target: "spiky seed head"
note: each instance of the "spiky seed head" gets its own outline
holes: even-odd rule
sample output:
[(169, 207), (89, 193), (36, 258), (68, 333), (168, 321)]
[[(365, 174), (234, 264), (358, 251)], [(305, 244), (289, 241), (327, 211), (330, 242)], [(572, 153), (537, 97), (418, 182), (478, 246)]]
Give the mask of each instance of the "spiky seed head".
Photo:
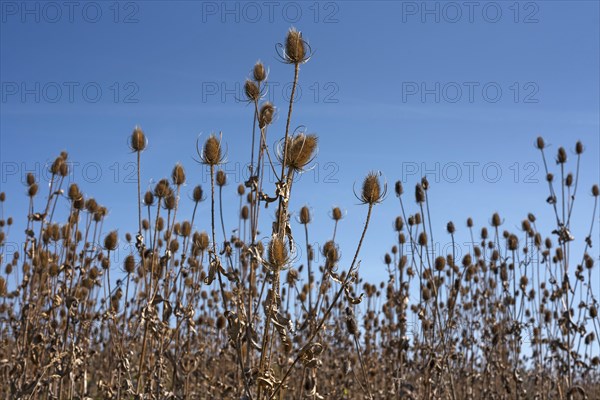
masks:
[(104, 246), (106, 250), (112, 251), (116, 249), (117, 248), (118, 240), (118, 236), (117, 231), (112, 231), (108, 234), (107, 234), (104, 240)]
[[(39, 184), (35, 183), (31, 185), (30, 185), (28, 189), (28, 196), (30, 197), (34, 197), (37, 193), (38, 189), (38, 185)], [(0, 193), (0, 201), (4, 201), (4, 193)]]
[(442, 256), (438, 256), (435, 260), (435, 269), (438, 271), (442, 271), (445, 267), (446, 263), (446, 259)]
[(447, 223), (447, 231), (449, 234), (453, 234), (455, 231), (455, 226), (452, 221), (451, 221)]
[(496, 228), (500, 226), (501, 224), (501, 219), (498, 213), (494, 213), (492, 217), (491, 225)]
[(301, 32), (298, 31), (294, 28), (290, 28), (287, 35), (285, 45), (285, 53), (286, 61), (290, 63), (297, 64), (301, 63), (306, 60), (304, 60), (306, 55), (306, 44), (302, 38)]
[(169, 181), (166, 179), (161, 179), (157, 184), (155, 187), (154, 191), (154, 195), (159, 198), (165, 198), (169, 196), (171, 192), (171, 190), (169, 186)]
[(342, 219), (343, 218), (343, 214), (340, 208), (338, 207), (334, 207), (332, 210), (332, 218), (333, 220), (338, 221)]
[(414, 221), (415, 225), (417, 225), (421, 224), (422, 221), (422, 217), (420, 213), (418, 211), (414, 216)]
[(198, 203), (199, 202), (203, 200), (203, 190), (201, 186), (199, 185), (197, 185), (193, 190), (193, 195), (192, 195), (194, 202)]
[(245, 193), (245, 186), (243, 184), (239, 184), (237, 188), (237, 192), (239, 196), (243, 196)]
[(428, 240), (426, 233), (422, 231), (419, 235), (418, 238), (418, 244), (421, 246), (427, 246)]
[(69, 187), (68, 192), (68, 196), (71, 201), (78, 199), (81, 195), (78, 185), (76, 183), (72, 183)]
[(35, 182), (35, 175), (30, 172), (28, 173), (27, 174), (26, 181), (28, 186), (30, 186), (34, 184)]
[(581, 141), (577, 141), (576, 143), (575, 150), (576, 154), (579, 155), (583, 153), (584, 149), (584, 147)]
[(310, 223), (311, 219), (310, 211), (308, 207), (307, 206), (303, 206), (300, 211), (300, 223), (304, 225)]
[(49, 169), (52, 175), (57, 175), (60, 173), (60, 169), (63, 164), (64, 164), (64, 159), (60, 156), (55, 159), (55, 160), (51, 165)]
[(518, 249), (518, 239), (516, 235), (512, 234), (511, 234), (508, 239), (508, 246), (509, 250), (514, 251)]
[(244, 205), (241, 210), (241, 217), (243, 220), (247, 220), (249, 216), (249, 209), (247, 205)]
[(417, 184), (415, 188), (415, 198), (417, 203), (423, 203), (425, 200), (425, 195), (424, 190), (421, 184)]
[(488, 238), (488, 231), (486, 227), (483, 227), (481, 230), (481, 237), (484, 241), (485, 240)]
[(592, 194), (594, 197), (598, 197), (600, 193), (599, 186), (596, 184), (595, 183), (592, 187)]
[(324, 245), (322, 251), (323, 255), (330, 263), (334, 263), (338, 261), (339, 260), (339, 256), (337, 247), (334, 241), (332, 240), (328, 240)]
[(384, 257), (384, 262), (386, 265), (390, 265), (392, 261), (391, 255), (388, 253), (386, 253)]
[(250, 80), (246, 80), (244, 86), (244, 88), (245, 94), (248, 100), (254, 102), (258, 101), (260, 98), (260, 92), (258, 87), (256, 83)]
[(144, 197), (143, 201), (145, 206), (151, 206), (154, 202), (154, 196), (152, 192), (151, 191), (147, 191), (144, 196)]
[(347, 316), (346, 319), (346, 326), (349, 334), (354, 336), (355, 335), (358, 333), (358, 329), (357, 324), (355, 318), (351, 316)]
[(206, 250), (209, 246), (209, 237), (207, 233), (203, 231), (204, 232), (199, 233), (195, 239), (195, 243), (201, 251), (202, 251)]
[(268, 259), (270, 266), (276, 269), (281, 269), (287, 263), (288, 259), (288, 253), (284, 241), (278, 238), (273, 238), (270, 242), (268, 248)]
[(192, 230), (191, 224), (190, 222), (186, 220), (181, 224), (181, 228), (180, 232), (181, 236), (186, 237), (188, 237), (191, 233), (191, 228)]
[(544, 139), (540, 136), (539, 136), (536, 141), (536, 147), (541, 150), (544, 149), (545, 145)]
[(262, 129), (272, 123), (275, 112), (275, 107), (269, 102), (265, 102), (261, 107), (259, 114), (259, 128)]
[(426, 177), (427, 176), (423, 176), (421, 181), (421, 185), (423, 189), (423, 190), (427, 191), (429, 187), (429, 183)]
[(203, 150), (203, 160), (205, 164), (214, 166), (219, 164), (222, 160), (221, 148), (221, 144), (218, 138), (214, 135), (210, 135), (206, 141)]
[(5, 192), (0, 192), (0, 202), (4, 202), (6, 198)]
[(467, 254), (463, 257), (462, 262), (463, 267), (467, 267), (471, 265), (472, 263), (472, 258), (471, 254)]
[(570, 172), (565, 179), (565, 184), (567, 187), (571, 187), (573, 183), (573, 176)]
[(307, 135), (303, 134), (299, 134), (292, 138), (288, 138), (287, 149), (285, 164), (290, 168), (297, 171), (302, 170), (311, 160), (317, 147), (318, 140), (316, 135), (312, 134)]
[(129, 274), (134, 272), (135, 268), (135, 259), (133, 255), (129, 255), (125, 258), (124, 265), (124, 270)]
[(216, 176), (216, 182), (219, 187), (222, 187), (226, 185), (226, 175), (224, 171), (222, 170), (218, 170)]
[(403, 218), (399, 216), (395, 218), (395, 223), (394, 227), (397, 232), (399, 232), (403, 230), (404, 224)]
[(136, 126), (133, 131), (130, 140), (130, 145), (133, 150), (137, 152), (139, 152), (143, 151), (146, 147), (147, 143), (146, 142), (146, 138), (144, 133), (140, 127)]
[(381, 201), (382, 195), (381, 186), (378, 177), (377, 173), (371, 171), (365, 178), (363, 182), (362, 188), (361, 199), (364, 203), (372, 205), (377, 203)]
[(254, 65), (253, 72), (253, 76), (255, 81), (260, 82), (264, 81), (266, 78), (266, 71), (264, 65), (259, 61)]
[(561, 146), (558, 150), (557, 157), (557, 161), (559, 164), (563, 164), (566, 163), (567, 159), (567, 155), (566, 150), (562, 147)]
[(171, 177), (172, 177), (172, 182), (177, 186), (183, 185), (185, 182), (186, 178), (184, 169), (182, 165), (178, 163), (173, 169)]
[(397, 197), (400, 197), (403, 193), (403, 186), (401, 182), (402, 181), (396, 181), (395, 186), (395, 192)]

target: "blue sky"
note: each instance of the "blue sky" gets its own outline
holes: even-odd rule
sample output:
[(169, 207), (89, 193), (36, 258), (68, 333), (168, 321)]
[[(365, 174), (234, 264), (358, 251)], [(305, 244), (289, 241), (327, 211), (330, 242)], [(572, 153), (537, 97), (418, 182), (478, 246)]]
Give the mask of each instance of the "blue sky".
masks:
[[(190, 218), (191, 206), (186, 199), (197, 182), (208, 188), (207, 172), (194, 161), (196, 139), (221, 130), (227, 146), (229, 188), (225, 195), (225, 207), (237, 211), (236, 185), (243, 181), (251, 140), (252, 109), (239, 100), (243, 83), (258, 58), (270, 69), (270, 98), (280, 110), (269, 137), (282, 136), (293, 69), (277, 60), (276, 47), (291, 25), (302, 31), (315, 54), (300, 70), (300, 96), (294, 108), (292, 123), (320, 135), (319, 153), (313, 168), (294, 187), (291, 209), (311, 205), (314, 215), (311, 237), (318, 244), (329, 239), (333, 228), (327, 212), (336, 204), (348, 212), (338, 236), (344, 259), (351, 259), (366, 211), (352, 194), (368, 171), (380, 170), (390, 186), (388, 199), (376, 208), (362, 255), (362, 272), (372, 282), (386, 279), (383, 256), (396, 239), (391, 224), (400, 211), (392, 189), (396, 180), (404, 181), (410, 211), (416, 211), (413, 199), (414, 184), (426, 173), (431, 183), (430, 196), (434, 230), (442, 248), (448, 241), (443, 231), (449, 219), (456, 222), (462, 243), (468, 240), (464, 222), (471, 215), (477, 227), (488, 223), (493, 212), (499, 211), (508, 230), (516, 230), (528, 212), (535, 212), (545, 233), (550, 234), (552, 219), (540, 156), (532, 145), (539, 134), (547, 138), (551, 158), (562, 144), (572, 157), (576, 139), (586, 144), (579, 193), (573, 217), (573, 231), (580, 244), (588, 231), (591, 215), (591, 185), (600, 181), (599, 6), (598, 1), (464, 2), (201, 2), (183, 1), (81, 2), (77, 3), (0, 1), (0, 128), (1, 190), (8, 194), (4, 212), (16, 220), (8, 241), (19, 242), (26, 211), (24, 177), (30, 170), (47, 182), (44, 165), (65, 149), (74, 163), (70, 180), (78, 182), (85, 193), (110, 208), (105, 230), (118, 228), (121, 236), (136, 229), (136, 185), (131, 178), (133, 158), (126, 141), (136, 123), (144, 129), (150, 141), (142, 165), (143, 189), (169, 174), (177, 161), (185, 165), (189, 183), (184, 189), (182, 218)], [(196, 229), (208, 230), (209, 202), (202, 204)], [(230, 218), (228, 229), (238, 225)]]

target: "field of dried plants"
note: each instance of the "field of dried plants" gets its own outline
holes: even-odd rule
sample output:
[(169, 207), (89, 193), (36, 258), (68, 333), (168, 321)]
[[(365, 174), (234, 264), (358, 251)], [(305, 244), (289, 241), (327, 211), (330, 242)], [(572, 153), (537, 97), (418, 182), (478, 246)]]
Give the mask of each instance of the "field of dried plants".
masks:
[[(0, 246), (10, 240), (21, 243), (19, 251), (9, 254), (0, 247), (0, 398), (7, 399), (600, 399), (598, 292), (592, 248), (599, 189), (578, 187), (583, 144), (578, 141), (570, 151), (562, 147), (550, 154), (542, 137), (535, 144), (545, 167), (548, 194), (542, 211), (555, 220), (552, 232), (537, 231), (536, 216), (525, 209), (519, 229), (511, 233), (501, 215), (493, 214), (486, 225), (477, 227), (471, 218), (446, 224), (446, 237), (454, 243), (459, 230), (475, 244), (469, 253), (457, 256), (454, 245), (446, 254), (435, 254), (427, 178), (405, 188), (401, 182), (388, 185), (380, 174), (369, 171), (355, 193), (364, 208), (364, 230), (356, 234), (356, 248), (340, 250), (335, 235), (344, 215), (338, 207), (331, 210), (331, 232), (311, 231), (312, 213), (309, 207), (290, 209), (293, 192), (304, 189), (293, 179), (308, 168), (316, 155), (318, 137), (293, 128), (294, 91), (299, 81), (300, 67), (310, 61), (312, 51), (298, 30), (290, 29), (277, 54), (294, 79), (289, 104), (279, 105), (277, 114), (286, 121), (282, 138), (268, 135), (277, 108), (263, 99), (268, 86), (267, 68), (257, 62), (243, 88), (253, 113), (248, 118), (250, 180), (232, 189), (222, 168), (228, 135), (214, 134), (196, 145), (198, 162), (210, 170), (210, 186), (195, 186), (191, 201), (180, 195), (187, 173), (179, 163), (147, 193), (141, 191), (147, 135), (137, 126), (128, 140), (137, 168), (137, 197), (129, 201), (139, 223), (109, 232), (102, 230), (108, 209), (74, 183), (64, 184), (69, 171), (67, 152), (60, 154), (50, 166), (51, 182), (47, 193), (32, 174), (27, 176), (27, 200), (12, 193), (0, 195)], [(397, 216), (393, 215), (397, 239), (383, 259), (390, 279), (380, 283), (365, 282), (360, 271), (361, 249), (369, 243), (370, 218), (383, 200), (398, 201)], [(594, 196), (594, 208), (589, 211), (590, 231), (571, 232), (571, 216), (578, 196)], [(26, 219), (26, 233), (12, 230), (11, 202), (29, 201), (29, 214), (13, 217)], [(125, 240), (131, 250), (120, 265), (111, 264), (111, 253)], [(223, 190), (238, 190), (239, 205), (223, 208)], [(193, 201), (192, 215), (181, 215), (179, 202)], [(210, 215), (197, 215), (199, 203), (210, 202)], [(225, 226), (224, 215), (236, 215), (237, 226)], [(314, 249), (310, 242), (315, 235), (325, 244)], [(581, 254), (571, 250), (576, 241), (581, 242)], [(274, 185), (264, 178), (266, 173), (277, 177)], [(294, 257), (300, 247), (305, 257)]]

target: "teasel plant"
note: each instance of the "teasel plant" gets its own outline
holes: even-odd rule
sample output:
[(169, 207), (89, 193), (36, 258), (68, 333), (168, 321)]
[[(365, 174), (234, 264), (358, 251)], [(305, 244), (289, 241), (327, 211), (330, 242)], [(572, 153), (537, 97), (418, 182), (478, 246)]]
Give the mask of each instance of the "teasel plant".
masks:
[[(596, 253), (592, 249), (599, 192), (597, 184), (589, 191), (582, 188), (584, 145), (558, 149), (552, 163), (545, 140), (535, 141), (544, 161), (554, 232), (542, 233), (544, 210), (526, 213), (516, 225), (497, 210), (490, 210), (488, 221), (447, 222), (436, 205), (437, 193), (425, 176), (417, 182), (396, 182), (394, 190), (399, 202), (396, 216), (390, 218), (393, 228), (392, 244), (383, 255), (384, 282), (369, 282), (359, 268), (365, 243), (379, 245), (380, 239), (371, 241), (372, 214), (387, 195), (387, 183), (380, 172), (369, 172), (354, 190), (365, 216), (352, 257), (346, 260), (339, 235), (346, 213), (339, 205), (330, 209), (331, 230), (321, 228), (320, 209), (294, 203), (304, 188), (298, 177), (312, 168), (319, 151), (319, 138), (295, 120), (300, 66), (309, 67), (312, 50), (300, 32), (292, 28), (277, 49), (285, 68), (293, 67), (293, 93), (289, 103), (279, 108), (263, 99), (269, 87), (269, 68), (259, 61), (252, 68), (243, 88), (252, 116), (252, 129), (248, 127), (249, 179), (236, 187), (225, 173), (227, 134), (211, 134), (196, 142), (197, 165), (171, 164), (163, 179), (148, 181), (141, 164), (152, 147), (139, 125), (128, 133), (128, 146), (137, 171), (133, 227), (113, 226), (108, 207), (69, 180), (69, 155), (62, 151), (48, 166), (48, 193), (33, 172), (25, 176), (25, 236), (17, 252), (8, 250), (19, 230), (7, 211), (16, 199), (0, 192), (0, 380), (0, 397), (14, 399), (156, 398), (317, 399), (361, 399), (598, 398), (600, 391)], [(575, 232), (574, 221), (586, 195), (594, 201), (589, 232)], [(209, 171), (210, 190), (192, 182), (198, 167)], [(435, 245), (446, 238), (451, 244), (441, 252)]]

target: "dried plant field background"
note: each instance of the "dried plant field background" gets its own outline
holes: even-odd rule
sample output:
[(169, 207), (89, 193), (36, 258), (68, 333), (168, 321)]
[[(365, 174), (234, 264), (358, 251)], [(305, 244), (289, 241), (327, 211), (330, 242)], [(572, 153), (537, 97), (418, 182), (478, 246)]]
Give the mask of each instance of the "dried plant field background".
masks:
[[(247, 149), (249, 180), (231, 185), (225, 168), (229, 148), (238, 143), (219, 131), (182, 146), (187, 151), (195, 144), (196, 168), (207, 170), (209, 181), (199, 186), (188, 180), (184, 165), (163, 159), (165, 173), (146, 190), (145, 155), (153, 135), (136, 126), (128, 136), (131, 160), (135, 163), (136, 198), (127, 199), (128, 209), (136, 215), (137, 225), (107, 229), (111, 199), (82, 191), (76, 182), (68, 182), (70, 158), (65, 150), (49, 165), (47, 189), (33, 173), (26, 176), (27, 193), (0, 193), (0, 397), (10, 399), (363, 399), (600, 399), (600, 322), (598, 315), (600, 284), (597, 262), (598, 185), (581, 187), (580, 176), (591, 171), (579, 168), (587, 150), (582, 142), (564, 143), (564, 147), (549, 147), (541, 136), (534, 140), (548, 187), (535, 213), (523, 209), (522, 221), (506, 221), (496, 212), (482, 225), (470, 219), (448, 221), (431, 205), (434, 185), (425, 176), (408, 184), (369, 170), (353, 190), (365, 219), (352, 248), (340, 248), (336, 235), (343, 228), (345, 211), (332, 207), (330, 231), (314, 231), (312, 209), (293, 200), (304, 188), (299, 176), (309, 171), (318, 154), (319, 136), (303, 131), (294, 100), (304, 67), (310, 65), (313, 51), (299, 31), (291, 28), (277, 50), (281, 63), (269, 66), (257, 62), (243, 85), (251, 146)], [(390, 278), (380, 283), (365, 280), (360, 251), (369, 243), (382, 244), (381, 235), (371, 235), (371, 221), (384, 201), (397, 203), (395, 215), (385, 215), (395, 228), (381, 266)], [(269, 68), (285, 69), (293, 77), (289, 103), (276, 105), (264, 99), (269, 87)], [(588, 214), (585, 231), (572, 232), (571, 219), (574, 212)], [(441, 251), (435, 245), (442, 223), (450, 246)], [(27, 215), (12, 215), (12, 203), (27, 203)], [(582, 197), (593, 198), (591, 209), (577, 210)], [(551, 221), (552, 230), (538, 230), (538, 217)], [(17, 219), (24, 220), (25, 232), (11, 229)], [(222, 202), (227, 192), (237, 194), (237, 202)], [(275, 116), (285, 122), (283, 128), (271, 129)], [(114, 253), (125, 247), (128, 253), (115, 262)], [(6, 243), (19, 243), (18, 250), (9, 252)], [(183, 194), (185, 184), (192, 188), (190, 199)], [(460, 245), (467, 239), (473, 246), (466, 250)]]

